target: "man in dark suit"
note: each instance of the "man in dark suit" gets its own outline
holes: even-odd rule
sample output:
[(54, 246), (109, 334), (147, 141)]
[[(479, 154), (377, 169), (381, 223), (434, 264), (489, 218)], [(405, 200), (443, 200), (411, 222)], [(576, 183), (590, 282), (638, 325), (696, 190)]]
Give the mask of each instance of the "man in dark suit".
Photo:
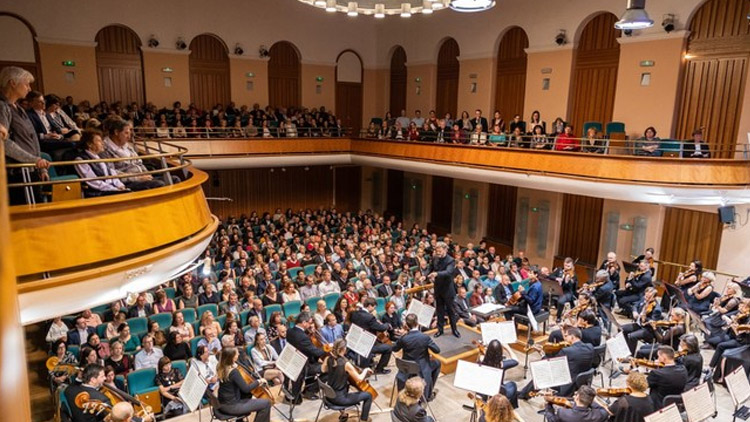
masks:
[(682, 393), (688, 380), (687, 371), (683, 365), (679, 365), (675, 363), (675, 352), (673, 348), (669, 346), (660, 346), (657, 352), (657, 361), (665, 365), (661, 368), (652, 369), (647, 376), (647, 380), (650, 390), (649, 395), (655, 408), (663, 408), (663, 398), (670, 395), (677, 395)]
[(466, 299), (466, 288), (461, 285), (458, 289), (458, 294), (455, 298), (453, 303), (453, 307), (455, 314), (456, 312), (457, 317), (461, 319), (463, 323), (474, 328), (479, 322), (483, 322), (478, 317), (470, 312), (470, 308)]
[(649, 269), (648, 260), (640, 260), (637, 274), (632, 272), (626, 281), (625, 288), (621, 290), (616, 291), (617, 302), (621, 312), (629, 317), (632, 313), (632, 308), (634, 304), (642, 299), (646, 289), (652, 286), (652, 273)]
[(75, 119), (75, 115), (78, 111), (78, 107), (74, 104), (73, 99), (73, 97), (69, 96), (68, 95), (65, 99), (65, 105), (62, 106), (62, 110), (72, 119)]
[(703, 140), (703, 136), (702, 129), (696, 129), (692, 134), (694, 142), (685, 142), (683, 145), (682, 158), (710, 158), (709, 145)]
[(445, 119), (440, 119), (438, 122), (438, 127), (435, 133), (435, 142), (442, 143), (451, 141), (451, 133), (450, 128), (447, 128)]
[(487, 132), (489, 131), (489, 127), (488, 122), (486, 118), (482, 117), (482, 112), (480, 109), (476, 109), (475, 112), (475, 117), (471, 121), (473, 128), (476, 128), (480, 124), (482, 128), (481, 132)]
[(377, 292), (379, 297), (387, 298), (393, 294), (393, 287), (391, 283), (391, 277), (385, 274), (382, 278), (382, 284), (377, 288)]
[(153, 313), (151, 305), (147, 303), (145, 294), (141, 292), (136, 299), (136, 303), (128, 309), (128, 318), (144, 317), (148, 317)]
[[(404, 336), (400, 337), (393, 348), (394, 353), (403, 349), (403, 359), (415, 362), (419, 365), (420, 371), (420, 376), (425, 380), (425, 387), (424, 394), (428, 401), (432, 400), (437, 392), (434, 387), (440, 372), (441, 366), (440, 362), (436, 360), (430, 359), (429, 351), (436, 353), (440, 353), (440, 348), (430, 337), (424, 334), (419, 331), (417, 315), (410, 314), (405, 317), (405, 323), (409, 330)], [(397, 386), (399, 390), (402, 390), (407, 378), (406, 374), (399, 371), (397, 375)]]
[(37, 91), (31, 91), (26, 97), (31, 107), (27, 113), (34, 127), (35, 132), (40, 142), (50, 140), (61, 140), (63, 136), (55, 131), (55, 126), (52, 125), (49, 120), (45, 108), (45, 100), (42, 94)]
[(500, 279), (501, 281), (496, 287), (494, 291), (494, 296), (498, 304), (506, 304), (507, 302), (512, 296), (514, 292), (511, 283), (509, 276), (505, 274), (503, 274)]
[(262, 300), (256, 297), (252, 302), (252, 306), (248, 314), (248, 319), (253, 316), (257, 316), (260, 322), (264, 326), (267, 321), (265, 319), (265, 314), (263, 306)]
[[(292, 382), (292, 389), (291, 393), (296, 403), (301, 402), (300, 392), (305, 378), (313, 376), (321, 373), (321, 365), (319, 361), (326, 353), (314, 345), (309, 336), (305, 333), (311, 326), (312, 322), (312, 318), (308, 312), (301, 312), (296, 319), (295, 326), (288, 330), (287, 337), (288, 342), (307, 357), (308, 361), (298, 379)], [(313, 400), (317, 398), (314, 392), (318, 386), (309, 385), (306, 394), (306, 398)]]
[[(380, 332), (384, 332), (388, 331), (389, 326), (380, 322), (373, 314), (377, 304), (376, 299), (369, 297), (363, 302), (363, 307), (356, 310), (351, 313), (351, 321), (352, 325), (356, 325), (364, 330), (376, 335)], [(370, 353), (370, 359), (375, 355), (381, 355), (375, 370), (376, 374), (387, 374), (391, 372), (386, 367), (389, 362), (392, 352), (392, 346), (382, 343), (378, 341), (374, 345)]]
[(278, 336), (276, 339), (272, 340), (270, 344), (275, 350), (280, 355), (283, 350), (287, 343), (287, 328), (285, 324), (280, 324), (277, 328)]
[(74, 383), (65, 389), (65, 395), (71, 411), (73, 422), (96, 422), (104, 420), (105, 413), (89, 412), (84, 412), (83, 408), (77, 406), (75, 398), (80, 394), (88, 393), (89, 397), (88, 402), (100, 402), (108, 406), (112, 404), (109, 398), (98, 390), (104, 383), (106, 379), (104, 369), (101, 365), (95, 364), (89, 364), (84, 369), (82, 373), (82, 383), (78, 384)]
[(573, 397), (573, 408), (567, 408), (562, 407), (555, 409), (550, 401), (551, 395), (545, 396), (547, 403), (545, 410), (545, 421), (552, 422), (606, 422), (610, 418), (607, 410), (594, 401), (597, 392), (591, 387), (584, 384), (576, 393)]
[(452, 306), (456, 295), (455, 285), (453, 281), (453, 276), (455, 268), (455, 262), (454, 258), (448, 255), (448, 247), (446, 243), (442, 242), (438, 242), (435, 249), (432, 266), (432, 271), (429, 275), (430, 281), (434, 283), (434, 289), (436, 301), (437, 323), (438, 325), (435, 337), (440, 337), (443, 333), (445, 322), (445, 315), (447, 311), (453, 335), (460, 339), (460, 334), (456, 326), (457, 317)]
[(95, 329), (87, 326), (85, 318), (82, 316), (78, 316), (75, 321), (75, 325), (74, 329), (70, 330), (67, 335), (69, 345), (81, 345), (86, 343), (88, 339), (88, 336), (94, 333)]

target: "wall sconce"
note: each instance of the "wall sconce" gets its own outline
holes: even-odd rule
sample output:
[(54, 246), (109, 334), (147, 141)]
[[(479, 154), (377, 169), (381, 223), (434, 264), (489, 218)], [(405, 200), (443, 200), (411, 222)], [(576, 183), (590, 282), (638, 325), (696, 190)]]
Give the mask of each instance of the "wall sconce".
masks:
[(180, 50), (184, 50), (187, 48), (187, 44), (185, 42), (182, 38), (183, 37), (179, 37), (176, 42), (175, 44), (177, 49)]

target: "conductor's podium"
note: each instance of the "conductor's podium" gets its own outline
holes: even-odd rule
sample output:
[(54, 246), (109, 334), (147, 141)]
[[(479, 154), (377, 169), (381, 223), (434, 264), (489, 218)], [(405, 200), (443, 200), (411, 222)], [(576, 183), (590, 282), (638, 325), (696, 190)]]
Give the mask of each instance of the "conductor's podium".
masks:
[[(471, 341), (482, 341), (482, 335), (480, 330), (467, 326), (462, 322), (458, 322), (457, 328), (461, 335), (460, 339), (452, 335), (450, 325), (445, 326), (443, 335), (433, 340), (440, 347), (441, 353), (436, 353), (430, 352), (433, 357), (441, 363), (441, 373), (448, 374), (455, 372), (458, 360), (464, 360), (473, 362), (477, 361), (479, 354), (479, 349)], [(437, 328), (424, 333), (431, 336), (437, 332)]]

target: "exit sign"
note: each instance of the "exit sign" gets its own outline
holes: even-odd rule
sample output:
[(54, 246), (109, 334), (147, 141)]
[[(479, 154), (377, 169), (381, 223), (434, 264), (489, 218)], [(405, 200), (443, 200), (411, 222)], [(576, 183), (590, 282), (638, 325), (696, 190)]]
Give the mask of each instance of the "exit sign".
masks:
[(75, 67), (75, 61), (69, 60), (67, 60), (62, 62), (62, 65), (66, 67)]

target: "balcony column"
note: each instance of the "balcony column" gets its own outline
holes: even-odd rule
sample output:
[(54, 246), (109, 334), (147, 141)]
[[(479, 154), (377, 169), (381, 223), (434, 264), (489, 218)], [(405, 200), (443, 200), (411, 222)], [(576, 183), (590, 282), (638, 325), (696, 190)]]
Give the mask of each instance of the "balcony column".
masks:
[[(0, 357), (0, 414), (3, 420), (14, 421), (31, 421), (24, 334), (19, 318), (20, 313), (14, 264), (10, 247), (0, 247)], [(5, 156), (2, 142), (0, 142), (0, 185), (0, 239), (10, 239), (10, 232), (7, 183), (5, 172)]]

